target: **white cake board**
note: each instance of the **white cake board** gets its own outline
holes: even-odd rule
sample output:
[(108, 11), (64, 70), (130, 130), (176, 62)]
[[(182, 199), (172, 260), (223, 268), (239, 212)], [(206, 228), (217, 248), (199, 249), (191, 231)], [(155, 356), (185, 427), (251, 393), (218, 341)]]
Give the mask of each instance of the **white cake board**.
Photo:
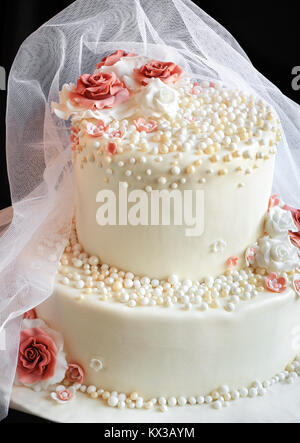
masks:
[(55, 422), (62, 423), (179, 423), (300, 423), (300, 380), (297, 380), (293, 385), (276, 385), (265, 396), (252, 399), (243, 399), (233, 403), (227, 408), (217, 411), (208, 406), (191, 406), (170, 408), (165, 414), (154, 409), (149, 411), (145, 410), (121, 410), (108, 407), (102, 401), (90, 399), (87, 395), (80, 393), (69, 404), (63, 405), (56, 403), (49, 398), (49, 393), (43, 392), (37, 393), (27, 388), (19, 387), (14, 387), (11, 402), (11, 408)]

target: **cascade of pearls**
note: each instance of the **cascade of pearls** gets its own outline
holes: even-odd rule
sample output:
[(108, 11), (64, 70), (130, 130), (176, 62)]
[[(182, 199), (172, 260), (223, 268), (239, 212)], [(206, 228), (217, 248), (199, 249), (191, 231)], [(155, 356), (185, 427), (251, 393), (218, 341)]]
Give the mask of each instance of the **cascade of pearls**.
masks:
[[(101, 264), (98, 257), (92, 257), (85, 253), (77, 238), (75, 223), (73, 224), (70, 240), (61, 259), (58, 270), (58, 280), (61, 284), (74, 288), (77, 300), (82, 301), (86, 296), (95, 295), (99, 301), (106, 302), (113, 301), (121, 303), (129, 307), (165, 307), (169, 308), (176, 307), (187, 310), (195, 309), (202, 311), (219, 308), (224, 309), (228, 312), (234, 312), (239, 303), (253, 300), (266, 291), (264, 284), (266, 272), (263, 268), (255, 271), (251, 268), (246, 268), (239, 271), (235, 270), (230, 270), (215, 279), (209, 275), (201, 281), (193, 282), (189, 280), (180, 281), (176, 275), (171, 275), (167, 280), (161, 281), (144, 276), (139, 277), (130, 272), (121, 271), (106, 264)], [(283, 274), (291, 286), (293, 273)]]

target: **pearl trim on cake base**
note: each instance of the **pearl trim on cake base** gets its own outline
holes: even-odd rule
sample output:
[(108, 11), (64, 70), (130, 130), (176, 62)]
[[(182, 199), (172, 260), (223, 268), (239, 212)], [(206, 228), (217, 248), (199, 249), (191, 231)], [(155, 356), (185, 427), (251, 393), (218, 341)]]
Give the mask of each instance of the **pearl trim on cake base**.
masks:
[(102, 388), (93, 385), (87, 386), (83, 384), (76, 383), (72, 385), (66, 380), (63, 384), (67, 389), (71, 387), (77, 391), (84, 393), (94, 400), (101, 400), (106, 403), (109, 407), (121, 409), (144, 409), (148, 410), (156, 407), (158, 411), (167, 412), (169, 407), (182, 407), (187, 405), (194, 406), (208, 405), (217, 410), (226, 407), (240, 399), (249, 398), (254, 398), (260, 396), (264, 396), (272, 386), (278, 383), (293, 384), (300, 375), (300, 355), (290, 364), (284, 370), (270, 379), (263, 382), (255, 381), (248, 386), (239, 389), (231, 390), (229, 386), (224, 385), (211, 392), (207, 395), (197, 395), (188, 397), (182, 396), (177, 397), (171, 396), (167, 398), (163, 396), (145, 399), (137, 392), (132, 392), (127, 394), (114, 391), (110, 392)]

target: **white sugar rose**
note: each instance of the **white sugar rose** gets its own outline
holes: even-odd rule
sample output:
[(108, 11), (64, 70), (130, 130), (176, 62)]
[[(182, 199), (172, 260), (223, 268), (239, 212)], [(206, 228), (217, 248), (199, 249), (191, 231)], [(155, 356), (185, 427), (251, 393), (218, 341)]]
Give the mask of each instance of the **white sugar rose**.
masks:
[(267, 269), (268, 272), (287, 272), (292, 270), (296, 268), (300, 265), (300, 260), (298, 250), (291, 242), (289, 237), (290, 236), (286, 235), (282, 237), (271, 238), (267, 236), (259, 240), (255, 258), (256, 264), (259, 267)]
[(179, 108), (178, 100), (179, 96), (177, 90), (173, 87), (167, 85), (160, 80), (155, 78), (151, 80), (147, 86), (143, 87), (140, 93), (136, 97), (136, 104), (140, 107), (142, 115), (146, 117), (159, 117), (164, 114), (175, 116)]
[(299, 232), (293, 220), (292, 214), (290, 211), (284, 210), (278, 206), (274, 206), (276, 207), (271, 208), (268, 214), (265, 227), (266, 232), (272, 237), (281, 236), (287, 236), (288, 231)]

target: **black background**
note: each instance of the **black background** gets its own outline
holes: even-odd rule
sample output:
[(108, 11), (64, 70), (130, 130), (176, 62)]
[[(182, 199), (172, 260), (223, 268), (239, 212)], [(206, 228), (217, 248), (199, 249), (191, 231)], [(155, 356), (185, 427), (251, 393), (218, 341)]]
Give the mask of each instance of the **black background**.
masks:
[[(300, 92), (293, 91), (291, 84), (293, 66), (300, 66), (299, 20), (297, 16), (296, 2), (280, 2), (280, 6), (273, 1), (260, 0), (243, 1), (197, 0), (198, 5), (230, 31), (246, 52), (257, 69), (273, 82), (290, 98), (300, 103)], [(8, 75), (13, 60), (23, 40), (45, 22), (72, 2), (68, 0), (52, 0), (48, 1), (36, 0), (1, 0), (0, 35), (0, 66), (4, 67)], [(5, 155), (5, 123), (6, 91), (0, 91), (0, 209), (10, 205), (9, 185), (6, 172)], [(34, 420), (19, 414), (11, 414), (8, 422), (29, 422)]]

